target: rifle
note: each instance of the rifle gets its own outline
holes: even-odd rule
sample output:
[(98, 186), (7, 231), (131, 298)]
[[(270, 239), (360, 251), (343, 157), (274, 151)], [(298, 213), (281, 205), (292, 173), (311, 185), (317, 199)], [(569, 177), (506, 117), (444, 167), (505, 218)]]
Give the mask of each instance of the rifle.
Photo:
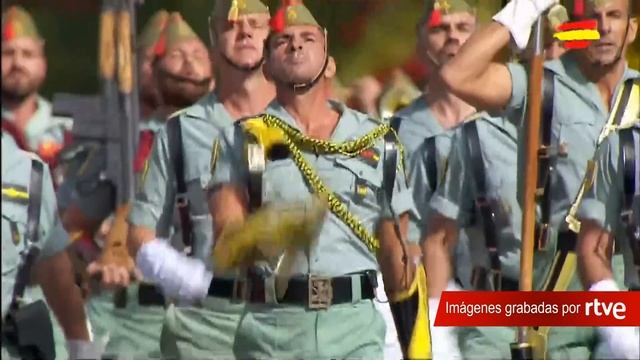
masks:
[(110, 259), (132, 264), (126, 246), (128, 206), (134, 195), (134, 187), (135, 177), (133, 169), (133, 162), (138, 136), (139, 108), (137, 78), (137, 63), (135, 59), (135, 51), (136, 7), (144, 0), (103, 0), (100, 18), (99, 75), (102, 86), (102, 94), (95, 96), (85, 96), (69, 94), (55, 94), (53, 100), (53, 113), (74, 118), (74, 125), (72, 130), (74, 146), (86, 149), (98, 148), (105, 153), (99, 174), (100, 181), (111, 183), (115, 191), (115, 203), (108, 213), (116, 212), (112, 229), (107, 236), (101, 260)]
[[(543, 28), (543, 15), (536, 20), (533, 36), (533, 55), (531, 59), (528, 95), (528, 117), (526, 125), (526, 155), (524, 183), (524, 199), (522, 221), (522, 237), (520, 269), (520, 291), (532, 291), (535, 225), (536, 221), (536, 196), (538, 181), (538, 153), (540, 145), (540, 139), (542, 96), (542, 88), (544, 57)], [(537, 346), (534, 347), (535, 333), (525, 326), (517, 329), (517, 338), (515, 343), (510, 344), (512, 359), (517, 360), (531, 359), (540, 357), (544, 358), (544, 354), (537, 354)]]

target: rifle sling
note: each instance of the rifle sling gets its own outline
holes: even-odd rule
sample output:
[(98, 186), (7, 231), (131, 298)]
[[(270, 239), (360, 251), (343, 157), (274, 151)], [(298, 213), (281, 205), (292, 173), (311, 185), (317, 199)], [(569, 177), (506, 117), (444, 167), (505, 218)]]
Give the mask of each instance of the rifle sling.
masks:
[(17, 308), (18, 302), (23, 296), (26, 288), (30, 280), (31, 269), (39, 254), (39, 249), (36, 245), (39, 240), (39, 231), (43, 174), (43, 163), (34, 159), (32, 162), (32, 169), (30, 179), (28, 206), (27, 213), (28, 215), (26, 227), (25, 247), (27, 251), (22, 264), (17, 271), (16, 281), (13, 293), (12, 303), (12, 307)]
[(176, 116), (167, 121), (167, 130), (169, 153), (170, 158), (173, 164), (174, 172), (176, 180), (176, 202), (179, 214), (181, 226), (183, 244), (188, 247), (193, 246), (192, 231), (192, 225), (191, 221), (189, 200), (187, 196), (187, 188), (185, 179), (184, 164), (184, 157), (182, 135), (180, 117)]
[[(470, 157), (470, 163), (474, 181), (476, 188), (476, 195), (475, 204), (482, 219), (483, 232), (485, 240), (485, 244), (489, 257), (492, 285), (494, 290), (500, 290), (502, 282), (500, 262), (496, 228), (496, 209), (494, 209), (488, 195), (486, 184), (486, 175), (479, 136), (476, 121), (468, 121), (463, 126), (462, 130), (466, 140), (467, 151)], [(472, 275), (472, 284), (478, 289), (485, 283), (486, 269), (478, 268), (474, 268)]]

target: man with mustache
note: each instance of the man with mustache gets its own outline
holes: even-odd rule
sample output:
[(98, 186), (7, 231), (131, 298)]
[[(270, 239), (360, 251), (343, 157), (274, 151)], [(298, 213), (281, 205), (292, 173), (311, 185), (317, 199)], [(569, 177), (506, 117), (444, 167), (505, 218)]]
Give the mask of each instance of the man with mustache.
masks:
[(46, 162), (51, 163), (63, 145), (65, 134), (72, 126), (70, 119), (56, 118), (52, 117), (50, 103), (37, 94), (46, 76), (47, 66), (44, 51), (45, 43), (30, 15), (22, 8), (18, 6), (12, 6), (3, 12), (2, 21), (2, 125), (4, 130), (12, 135), (18, 145), (23, 149), (27, 151), (37, 152)]
[[(300, 235), (306, 243), (270, 257), (249, 258), (246, 278), (247, 310), (237, 329), (238, 354), (243, 358), (382, 358), (386, 324), (374, 304), (377, 269), (381, 267), (405, 356), (427, 359), (429, 344), (427, 319), (417, 320), (414, 304), (427, 304), (415, 287), (425, 285), (424, 270), (407, 250), (405, 239), (407, 214), (415, 209), (404, 176), (402, 155), (393, 158), (383, 153), (386, 138), (390, 147), (397, 145), (397, 138), (388, 126), (329, 98), (325, 88), (336, 72), (335, 60), (328, 54), (327, 32), (300, 1), (286, 1), (273, 18), (273, 31), (267, 43), (265, 72), (276, 84), (276, 100), (269, 105), (265, 115), (250, 118), (225, 129), (217, 140), (219, 150), (213, 160), (209, 199), (216, 237), (215, 252), (219, 260), (233, 255), (234, 240), (226, 236), (235, 229), (250, 231), (252, 223), (261, 211), (291, 202), (307, 204), (315, 196), (327, 195), (331, 212), (320, 217), (319, 233)], [(255, 156), (249, 150), (255, 136), (265, 153)], [(250, 172), (253, 161), (264, 162), (264, 172), (255, 174)], [(425, 352), (417, 354), (411, 352), (409, 343), (418, 344)], [(426, 336), (412, 339), (413, 330)], [(261, 185), (254, 185), (256, 176), (262, 179)], [(189, 286), (195, 286), (195, 279), (188, 279)]]
[[(572, 11), (574, 19), (597, 19), (600, 40), (592, 42), (587, 48), (568, 52), (556, 60), (545, 63), (545, 68), (552, 72), (554, 88), (550, 154), (554, 167), (549, 176), (549, 201), (540, 203), (541, 208), (547, 208), (550, 215), (547, 223), (541, 225), (550, 229), (550, 236), (537, 244), (534, 268), (534, 288), (549, 290), (578, 290), (582, 288), (578, 277), (573, 274), (568, 278), (552, 277), (557, 264), (563, 263), (553, 261), (553, 256), (575, 256), (576, 229), (580, 226), (570, 212), (571, 204), (578, 195), (589, 163), (600, 141), (613, 127), (606, 124), (613, 110), (614, 102), (613, 98), (626, 80), (638, 78), (638, 72), (627, 67), (624, 57), (628, 47), (635, 39), (638, 24), (631, 6), (638, 1), (620, 0), (587, 0), (576, 6), (566, 6)], [(512, 41), (520, 50), (526, 47), (534, 21), (557, 1), (551, 0), (513, 0), (494, 17), (494, 22), (474, 35), (462, 48), (459, 54), (440, 71), (445, 84), (459, 97), (480, 108), (495, 110), (506, 110), (510, 120), (521, 129), (525, 113), (528, 80), (526, 68), (518, 64), (500, 64), (493, 61), (497, 54)], [(549, 358), (590, 358), (596, 336), (592, 328), (550, 328), (547, 333)], [(590, 290), (610, 290), (622, 287), (621, 276), (615, 276), (592, 284)], [(616, 255), (613, 259), (614, 268), (619, 268), (621, 257)], [(519, 158), (523, 159), (523, 148), (519, 145)], [(521, 176), (523, 163), (519, 162), (519, 173)]]
[[(141, 125), (141, 137), (137, 156), (134, 162), (135, 172), (140, 176), (139, 183), (145, 175), (145, 162), (148, 158), (155, 135), (163, 126), (166, 119), (178, 110), (194, 103), (209, 91), (212, 73), (208, 49), (178, 13), (160, 12), (150, 20), (149, 27), (142, 36), (142, 46), (151, 47), (152, 58), (142, 59), (142, 90), (158, 97), (154, 101), (157, 106), (155, 110)], [(97, 335), (108, 335), (107, 354), (114, 356), (141, 356), (155, 358), (160, 358), (160, 336), (165, 313), (165, 299), (153, 284), (141, 282), (115, 292), (107, 291), (91, 298), (88, 306), (91, 319)], [(130, 272), (137, 273), (135, 269), (123, 268), (111, 262), (115, 260), (107, 256), (91, 264), (88, 269), (90, 274), (101, 273), (103, 285), (108, 289), (112, 282), (128, 277)], [(150, 72), (145, 75), (144, 61), (149, 60)]]
[[(202, 187), (208, 182), (211, 155), (214, 150), (213, 141), (222, 127), (233, 124), (236, 119), (262, 112), (274, 95), (273, 85), (266, 80), (262, 72), (264, 42), (269, 32), (269, 12), (267, 7), (258, 0), (217, 0), (215, 4), (209, 22), (212, 55), (216, 68), (216, 88), (193, 105), (171, 116), (166, 125), (156, 136), (151, 156), (145, 168), (140, 190), (129, 216), (130, 229), (129, 244), (131, 253), (147, 281), (155, 283), (164, 290), (164, 296), (193, 298), (192, 289), (188, 289), (186, 294), (179, 289), (183, 272), (198, 277), (199, 271), (211, 266), (212, 228)], [(216, 274), (213, 283), (221, 286), (212, 288), (200, 307), (187, 307), (182, 304), (171, 305), (168, 310), (161, 346), (164, 357), (207, 358), (219, 356), (233, 356), (234, 336), (243, 306), (230, 300), (235, 274)], [(175, 76), (167, 73), (170, 64), (159, 64), (156, 68), (158, 85), (164, 96), (170, 97), (175, 105), (186, 105), (195, 91), (205, 85), (193, 70)], [(184, 211), (186, 219), (181, 220), (183, 240), (190, 248), (192, 256), (187, 257), (168, 245), (165, 239), (169, 231), (176, 202), (180, 211)], [(129, 283), (128, 275), (111, 280), (118, 284)], [(170, 62), (178, 54), (168, 53), (166, 60)], [(208, 283), (202, 296), (207, 294)]]

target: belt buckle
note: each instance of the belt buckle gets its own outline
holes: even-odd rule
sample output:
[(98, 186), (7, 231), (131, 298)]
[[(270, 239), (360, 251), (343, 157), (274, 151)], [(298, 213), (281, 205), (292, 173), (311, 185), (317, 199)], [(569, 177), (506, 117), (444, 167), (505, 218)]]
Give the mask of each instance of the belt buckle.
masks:
[(310, 275), (308, 279), (308, 307), (313, 310), (326, 309), (332, 305), (333, 293), (331, 278), (327, 277), (313, 276)]

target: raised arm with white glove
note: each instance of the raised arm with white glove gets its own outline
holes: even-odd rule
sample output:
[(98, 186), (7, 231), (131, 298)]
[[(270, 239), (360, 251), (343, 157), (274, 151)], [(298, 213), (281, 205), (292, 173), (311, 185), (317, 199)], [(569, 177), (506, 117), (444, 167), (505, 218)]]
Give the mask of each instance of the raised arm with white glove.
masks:
[(531, 32), (533, 25), (540, 16), (548, 9), (559, 2), (556, 0), (511, 0), (504, 8), (493, 17), (494, 20), (508, 28), (517, 47), (522, 50), (526, 48)]
[[(613, 358), (618, 359), (640, 359), (640, 327), (620, 327), (597, 327), (599, 337), (606, 343)], [(606, 279), (594, 283), (589, 289), (589, 291), (620, 291), (620, 290), (613, 279)]]

